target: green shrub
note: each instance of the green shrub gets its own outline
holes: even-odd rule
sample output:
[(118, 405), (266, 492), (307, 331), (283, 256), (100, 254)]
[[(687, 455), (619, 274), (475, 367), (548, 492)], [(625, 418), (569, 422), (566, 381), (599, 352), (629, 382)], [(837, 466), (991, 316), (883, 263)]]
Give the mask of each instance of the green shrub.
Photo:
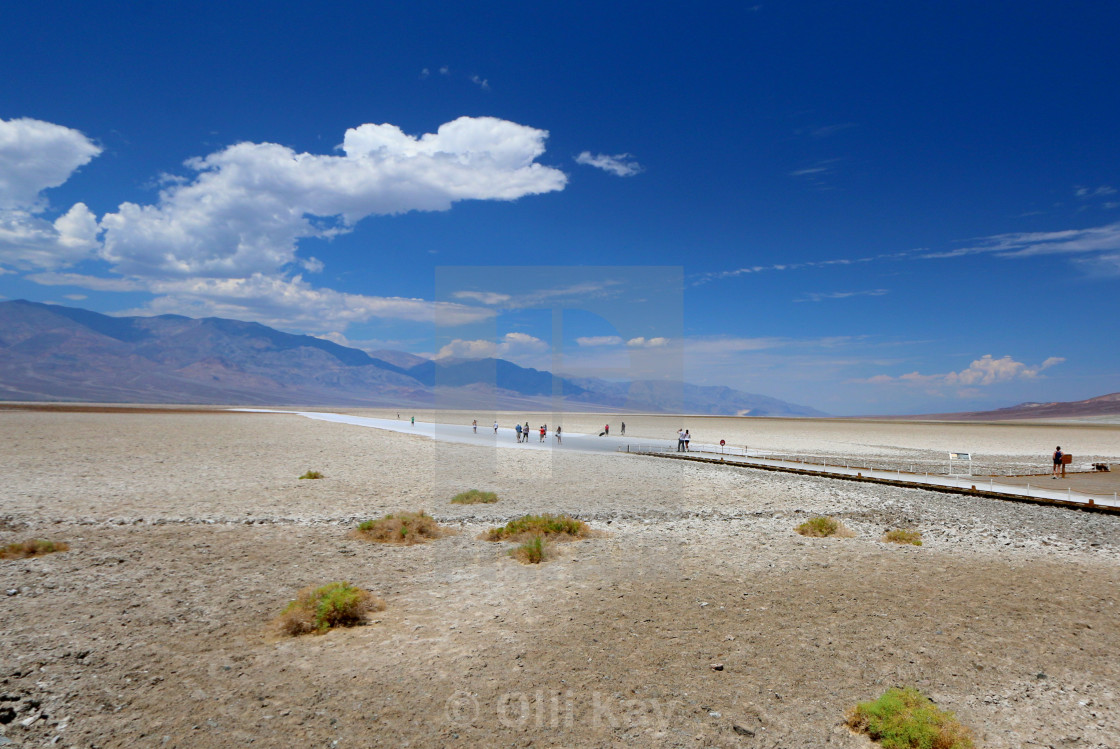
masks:
[(306, 473), (298, 477), (300, 480), (307, 479), (320, 479), (324, 478), (324, 474), (320, 472), (312, 470), (308, 470)]
[(514, 549), (510, 551), (510, 555), (522, 562), (526, 564), (539, 564), (545, 559), (545, 544), (543, 536), (537, 535), (526, 541)]
[(916, 689), (907, 687), (903, 689), (895, 688), (890, 689), (876, 700), (859, 704), (849, 712), (847, 724), (855, 730), (865, 733), (878, 742), (886, 749), (973, 749), (974, 746), (969, 729), (960, 724), (952, 713), (940, 711), (934, 703)]
[(850, 537), (855, 535), (841, 523), (833, 518), (820, 516), (813, 518), (797, 526), (796, 531), (803, 536), (812, 537)]
[(367, 612), (384, 610), (385, 602), (366, 591), (345, 582), (333, 582), (318, 588), (307, 588), (301, 591), (295, 600), (289, 603), (280, 617), (279, 624), (282, 631), (290, 635), (325, 632), (333, 627), (352, 626), (363, 623)]
[(376, 520), (368, 520), (359, 524), (356, 533), (357, 537), (378, 542), (411, 545), (450, 534), (451, 530), (440, 526), (430, 515), (423, 511), (414, 513), (404, 512), (390, 514)]
[(472, 489), (466, 492), (463, 492), (455, 496), (450, 503), (468, 504), (485, 503), (493, 503), (498, 501), (497, 493), (480, 491), (476, 489)]
[(566, 515), (527, 515), (509, 522), (503, 527), (490, 529), (485, 535), (486, 540), (499, 541), (507, 539), (518, 540), (533, 536), (557, 537), (561, 539), (583, 538), (589, 534), (591, 530), (587, 523)]
[(20, 559), (44, 555), (57, 552), (67, 551), (70, 547), (64, 542), (56, 542), (39, 539), (30, 539), (25, 541), (12, 543), (0, 548), (0, 559)]
[(888, 532), (883, 536), (883, 540), (887, 542), (920, 546), (922, 545), (922, 537), (920, 532), (915, 530), (896, 529)]

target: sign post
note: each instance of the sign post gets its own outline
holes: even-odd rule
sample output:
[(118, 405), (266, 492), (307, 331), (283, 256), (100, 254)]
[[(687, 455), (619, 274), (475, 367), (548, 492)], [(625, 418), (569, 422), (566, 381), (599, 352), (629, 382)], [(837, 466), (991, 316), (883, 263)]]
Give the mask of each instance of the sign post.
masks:
[(967, 469), (967, 473), (958, 474), (972, 476), (972, 459), (970, 453), (964, 452), (948, 452), (949, 460), (949, 476), (954, 475), (954, 467), (963, 464), (963, 467)]

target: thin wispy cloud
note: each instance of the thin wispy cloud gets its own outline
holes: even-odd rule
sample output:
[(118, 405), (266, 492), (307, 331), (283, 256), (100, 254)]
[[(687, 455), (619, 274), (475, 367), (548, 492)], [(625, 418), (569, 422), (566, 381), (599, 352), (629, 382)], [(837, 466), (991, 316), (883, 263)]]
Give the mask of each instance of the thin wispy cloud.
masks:
[(807, 293), (801, 298), (792, 300), (795, 302), (819, 302), (829, 300), (845, 299), (854, 297), (869, 296), (874, 297), (886, 295), (889, 291), (885, 289), (874, 289), (876, 290), (836, 292), (811, 292)]
[(789, 172), (790, 176), (805, 181), (818, 187), (826, 187), (827, 183), (825, 178), (834, 174), (841, 159), (834, 158), (819, 161), (815, 163)]
[(589, 151), (584, 151), (574, 158), (577, 163), (594, 167), (621, 177), (627, 177), (637, 175), (643, 171), (643, 167), (628, 153), (617, 154), (612, 156), (604, 154), (593, 154)]
[[(1113, 275), (1117, 257), (1120, 252), (1120, 221), (1112, 224), (1084, 229), (1043, 232), (1006, 233), (972, 240), (968, 246), (945, 250), (931, 250), (926, 248), (855, 258), (840, 258), (825, 260), (748, 266), (730, 270), (699, 274), (691, 278), (691, 285), (695, 286), (751, 274), (823, 268), (834, 266), (848, 266), (883, 261), (907, 259), (948, 259), (980, 254), (989, 254), (1005, 258), (1023, 258), (1048, 255), (1085, 256), (1072, 259), (1078, 266), (1090, 271), (1092, 275)], [(819, 301), (840, 296), (810, 294), (796, 301)], [(847, 295), (876, 295), (887, 291), (877, 290), (873, 292), (843, 293)]]
[(1117, 194), (1117, 189), (1107, 185), (1103, 185), (1095, 188), (1081, 187), (1075, 187), (1075, 194), (1077, 198), (1084, 200), (1090, 200), (1094, 198), (1111, 196)]
[(925, 251), (923, 250), (911, 250), (892, 253), (884, 253), (872, 256), (857, 258), (840, 258), (818, 261), (805, 261), (801, 262), (748, 266), (737, 269), (699, 274), (692, 279), (692, 286), (701, 285), (712, 281), (728, 279), (750, 274), (798, 270), (864, 264), (882, 260), (900, 259)]
[(615, 294), (624, 284), (620, 281), (607, 279), (600, 281), (586, 282), (549, 288), (542, 288), (519, 294), (512, 294), (483, 290), (460, 290), (449, 294), (454, 299), (474, 302), (501, 309), (512, 310), (545, 307), (566, 299), (579, 300), (590, 298), (601, 298)]
[(851, 122), (837, 124), (819, 127), (811, 130), (809, 134), (814, 138), (824, 138), (845, 130), (857, 127), (858, 124)]
[(578, 337), (576, 340), (577, 345), (584, 347), (593, 347), (616, 346), (622, 345), (625, 341), (621, 336), (591, 336), (589, 337)]
[(512, 299), (511, 295), (492, 292), (478, 291), (458, 291), (451, 294), (452, 298), (475, 302), (486, 305), (499, 305), (508, 302)]
[(1000, 257), (1013, 258), (1059, 254), (1081, 254), (1111, 252), (1120, 250), (1120, 222), (1084, 229), (1043, 232), (1031, 232), (1000, 234), (975, 240), (971, 246), (940, 252), (929, 252), (921, 256), (927, 258), (947, 258), (984, 253), (994, 254)]
[(822, 174), (827, 173), (832, 170), (828, 166), (818, 166), (803, 168), (789, 172), (790, 176), (798, 177)]
[(482, 78), (476, 74), (470, 75), (470, 81), (481, 89), (486, 91), (490, 90), (490, 85), (487, 79)]
[(146, 285), (142, 280), (125, 278), (107, 278), (83, 274), (63, 272), (43, 272), (26, 275), (26, 279), (38, 284), (46, 286), (76, 286), (97, 291), (119, 292), (126, 291), (141, 291), (146, 289)]

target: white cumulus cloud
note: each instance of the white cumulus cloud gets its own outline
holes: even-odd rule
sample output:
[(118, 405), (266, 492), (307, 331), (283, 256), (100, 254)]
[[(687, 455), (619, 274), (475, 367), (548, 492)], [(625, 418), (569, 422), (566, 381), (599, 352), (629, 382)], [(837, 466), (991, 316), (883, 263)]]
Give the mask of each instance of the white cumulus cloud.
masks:
[(1032, 379), (1038, 376), (1042, 371), (1065, 361), (1063, 357), (1050, 357), (1037, 365), (1028, 365), (1015, 360), (1008, 356), (997, 359), (990, 355), (985, 355), (970, 364), (968, 368), (957, 372), (924, 375), (916, 371), (894, 377), (887, 375), (878, 375), (859, 381), (871, 384), (883, 384), (898, 383), (928, 386), (968, 387), (986, 386), (1018, 379)]
[(77, 203), (67, 212), (52, 222), (21, 210), (0, 211), (0, 262), (24, 270), (37, 269), (54, 269), (75, 263), (90, 257), (99, 246), (97, 239), (98, 228), (96, 218), (84, 203)]
[(0, 210), (20, 209), (38, 212), (46, 206), (41, 191), (63, 184), (79, 168), (101, 153), (102, 149), (80, 132), (60, 125), (27, 118), (0, 120)]
[(534, 162), (543, 152), (548, 132), (491, 117), (463, 117), (441, 126), (436, 132), (414, 137), (389, 124), (366, 124), (346, 131), (340, 155), (300, 154), (284, 146), (268, 143), (240, 143), (205, 157), (189, 160), (186, 165), (198, 173), (192, 181), (166, 186), (155, 205), (123, 204), (100, 221), (105, 233), (103, 256), (120, 272), (141, 275), (231, 277), (272, 272), (294, 261), (298, 240), (308, 237), (328, 237), (348, 230), (364, 217), (419, 211), (441, 211), (462, 200), (508, 200), (563, 189), (567, 178), (561, 171)]
[(79, 168), (101, 153), (102, 149), (79, 131), (55, 124), (27, 118), (0, 121), (0, 262), (19, 269), (56, 268), (83, 260), (97, 248), (98, 222), (84, 203), (78, 203), (52, 222), (40, 216), (49, 207), (43, 191), (63, 184)]
[(650, 338), (640, 337), (635, 337), (626, 341), (626, 346), (634, 348), (658, 348), (668, 345), (671, 339), (664, 337), (654, 337)]
[[(312, 154), (271, 143), (243, 142), (184, 163), (193, 175), (161, 177), (159, 199), (149, 204), (126, 202), (98, 220), (82, 202), (52, 222), (36, 214), (47, 206), (40, 192), (62, 182), (101, 151), (76, 130), (32, 120), (0, 121), (0, 262), (22, 270), (39, 270), (28, 279), (48, 285), (71, 284), (97, 289), (139, 290), (158, 295), (142, 311), (237, 317), (285, 327), (332, 330), (375, 317), (458, 325), (492, 317), (494, 312), (458, 303), (351, 294), (311, 286), (297, 272), (318, 273), (325, 269), (321, 260), (297, 255), (301, 239), (330, 237), (350, 231), (362, 218), (418, 211), (443, 211), (462, 200), (509, 200), (563, 189), (568, 178), (561, 170), (536, 163), (545, 150), (546, 131), (491, 117), (462, 117), (438, 127), (437, 131), (413, 137), (392, 124), (367, 124), (347, 130), (337, 154)], [(60, 271), (90, 256), (105, 262), (116, 277), (109, 279)]]
[(545, 341), (527, 334), (516, 332), (509, 332), (497, 341), (482, 339), (469, 340), (455, 339), (442, 347), (436, 355), (435, 359), (458, 358), (514, 358), (527, 355), (539, 354), (548, 350), (549, 346)]

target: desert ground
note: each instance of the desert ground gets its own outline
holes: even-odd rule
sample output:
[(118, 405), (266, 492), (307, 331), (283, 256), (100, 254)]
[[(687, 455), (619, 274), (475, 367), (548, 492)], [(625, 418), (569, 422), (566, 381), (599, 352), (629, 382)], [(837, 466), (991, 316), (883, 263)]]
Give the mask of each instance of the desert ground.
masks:
[[(433, 442), (419, 437), (274, 414), (159, 412), (130, 413), (0, 411), (0, 544), (35, 537), (68, 542), (68, 551), (0, 565), (0, 747), (461, 746), (867, 747), (843, 726), (845, 710), (896, 685), (915, 685), (975, 731), (979, 747), (1120, 747), (1120, 517), (924, 491), (632, 456)], [(968, 448), (1000, 465), (1040, 465), (1056, 443), (1113, 462), (1120, 460), (1120, 425), (945, 425), (689, 419), (698, 441), (728, 440), (780, 450), (893, 457)], [(279, 636), (269, 624), (301, 588), (337, 580), (363, 586), (388, 603), (364, 626), (296, 638)], [(511, 544), (481, 541), (481, 532), (523, 513), (570, 513), (590, 523), (598, 536), (555, 546), (541, 565), (523, 565), (507, 556)], [(357, 522), (394, 511), (423, 509), (459, 532), (422, 545), (385, 547), (349, 536)], [(821, 514), (837, 517), (856, 534), (852, 539), (808, 539), (792, 530), (802, 520)], [(626, 418), (629, 435), (672, 438), (679, 418)], [(450, 496), (471, 487), (498, 492), (495, 505), (452, 506)], [(883, 543), (880, 535), (899, 526), (922, 531), (922, 547)], [(605, 417), (567, 415), (564, 430), (595, 429)], [(326, 474), (322, 480), (298, 480), (310, 468)]]

